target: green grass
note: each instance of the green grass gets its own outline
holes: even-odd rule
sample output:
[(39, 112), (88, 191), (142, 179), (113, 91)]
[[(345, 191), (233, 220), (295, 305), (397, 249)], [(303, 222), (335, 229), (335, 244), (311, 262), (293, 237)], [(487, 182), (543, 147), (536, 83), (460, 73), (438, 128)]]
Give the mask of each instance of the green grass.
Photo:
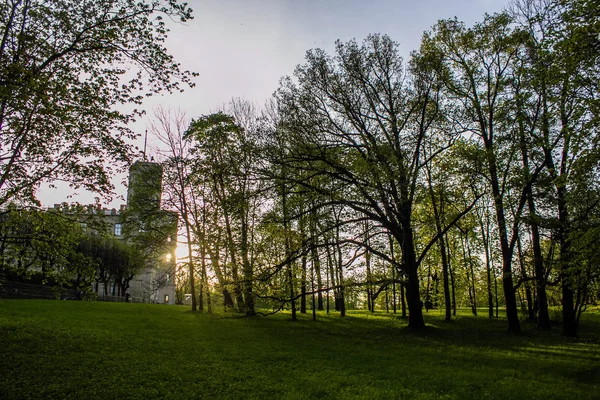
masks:
[(438, 311), (431, 311), (425, 316), (430, 329), (420, 333), (408, 332), (405, 320), (383, 313), (351, 312), (348, 317), (320, 314), (316, 322), (303, 315), (298, 322), (291, 322), (287, 314), (253, 318), (233, 318), (222, 315), (191, 314), (186, 307), (117, 303), (17, 300), (0, 300), (0, 399), (50, 398), (95, 399), (159, 398), (288, 399), (328, 398), (473, 399), (600, 399), (600, 311), (584, 314), (581, 338), (575, 339), (561, 338), (557, 329), (551, 333), (537, 332), (533, 326), (524, 325), (524, 335), (507, 335), (505, 321), (462, 315), (451, 323), (444, 323)]

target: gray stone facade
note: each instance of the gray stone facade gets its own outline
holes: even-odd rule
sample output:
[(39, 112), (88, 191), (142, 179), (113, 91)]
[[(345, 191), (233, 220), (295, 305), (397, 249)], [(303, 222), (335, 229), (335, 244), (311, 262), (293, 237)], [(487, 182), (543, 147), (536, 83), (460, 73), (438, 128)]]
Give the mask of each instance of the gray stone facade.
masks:
[[(78, 214), (82, 225), (91, 234), (100, 234), (104, 237), (121, 240), (131, 243), (142, 243), (150, 256), (147, 267), (133, 277), (125, 294), (121, 293), (115, 282), (108, 282), (105, 289), (103, 282), (98, 282), (94, 287), (99, 299), (106, 297), (116, 298), (125, 296), (132, 301), (168, 304), (175, 304), (176, 289), (175, 278), (178, 214), (173, 212), (161, 209), (160, 200), (162, 193), (162, 166), (158, 163), (138, 161), (131, 166), (129, 180), (127, 202), (118, 209), (100, 208), (94, 205), (86, 207), (86, 211)], [(70, 212), (65, 205), (56, 204), (51, 211)]]

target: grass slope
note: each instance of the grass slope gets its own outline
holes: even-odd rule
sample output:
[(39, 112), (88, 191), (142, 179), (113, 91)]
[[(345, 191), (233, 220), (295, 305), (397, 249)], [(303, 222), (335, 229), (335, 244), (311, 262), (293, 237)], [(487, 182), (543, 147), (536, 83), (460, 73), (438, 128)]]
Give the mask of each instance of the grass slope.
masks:
[(507, 335), (505, 321), (463, 316), (446, 324), (438, 313), (425, 315), (431, 328), (422, 333), (413, 333), (405, 329), (406, 322), (389, 314), (352, 313), (343, 319), (334, 314), (319, 314), (317, 322), (304, 315), (294, 324), (286, 314), (262, 318), (234, 318), (190, 313), (186, 307), (117, 303), (17, 300), (0, 300), (0, 399), (53, 398), (91, 399), (214, 398), (234, 399), (261, 398), (265, 399), (352, 398), (461, 399), (600, 399), (600, 312), (585, 315), (582, 339), (562, 339), (557, 332), (541, 333), (529, 326), (521, 337)]

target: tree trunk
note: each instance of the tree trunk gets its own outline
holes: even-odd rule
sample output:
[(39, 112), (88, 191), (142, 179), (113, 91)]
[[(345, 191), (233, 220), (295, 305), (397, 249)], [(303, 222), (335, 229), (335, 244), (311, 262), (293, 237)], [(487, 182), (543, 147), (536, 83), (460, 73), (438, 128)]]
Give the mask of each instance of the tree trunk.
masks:
[[(559, 220), (558, 239), (560, 246), (560, 265), (561, 269), (560, 274), (561, 279), (563, 308), (562, 319), (563, 326), (562, 331), (562, 336), (575, 337), (577, 334), (578, 322), (576, 313), (575, 300), (575, 291), (573, 287), (572, 274), (569, 267), (571, 259), (569, 242), (568, 241), (568, 235), (569, 231), (568, 226), (570, 222), (567, 206), (567, 195), (566, 188), (563, 183), (557, 182), (558, 212)], [(561, 172), (565, 167), (561, 164)], [(563, 155), (563, 164), (566, 156)], [(565, 174), (561, 173), (561, 177)]]
[(385, 294), (385, 301), (386, 313), (389, 313), (389, 291), (387, 286), (386, 285)]
[(243, 293), (244, 311), (247, 316), (252, 316), (256, 315), (254, 303), (253, 286), (253, 282), (254, 278), (253, 273), (253, 268), (249, 258), (249, 252), (248, 231), (249, 227), (248, 220), (248, 212), (247, 207), (243, 207), (246, 209), (242, 214), (241, 223), (241, 240), (240, 247), (242, 258), (244, 280), (243, 285)]
[(235, 306), (235, 304), (231, 295), (227, 289), (225, 287), (223, 290), (224, 308), (224, 310), (227, 311), (227, 308), (234, 308)]
[(561, 225), (559, 229), (558, 238), (560, 245), (560, 263), (561, 269), (560, 274), (562, 290), (562, 324), (562, 336), (575, 337), (577, 334), (578, 323), (575, 303), (575, 290), (573, 289), (572, 275), (569, 269), (570, 259), (570, 250), (566, 230), (566, 226), (568, 219), (568, 215), (566, 207), (565, 192), (564, 187), (559, 188), (559, 221)]
[(516, 299), (516, 292), (513, 284), (511, 260), (509, 259), (503, 259), (503, 276), (502, 278), (505, 301), (506, 312), (509, 328), (509, 332), (517, 334), (521, 332)]
[(470, 277), (471, 279), (469, 283), (470, 287), (470, 293), (472, 290), (471, 297), (471, 306), (473, 314), (477, 317), (477, 305), (476, 292), (475, 279), (474, 264), (473, 266), (471, 251), (468, 240), (468, 234), (466, 231), (465, 236), (465, 244), (467, 251), (468, 258), (467, 259), (469, 265), (470, 273)]
[[(446, 252), (445, 235), (441, 235), (438, 243), (440, 250), (442, 265), (445, 306), (445, 321), (451, 321), (451, 309), (448, 273), (449, 267)], [(436, 233), (440, 235), (442, 231), (441, 214), (443, 211), (443, 203), (440, 199), (440, 204), (438, 208), (432, 183), (431, 173), (427, 165), (429, 189), (434, 215), (436, 229)]]
[(451, 321), (451, 300), (449, 284), (449, 265), (447, 257), (446, 247), (445, 242), (445, 235), (439, 238), (439, 242), (440, 252), (442, 261), (443, 283), (444, 292), (445, 314), (445, 321)]
[(337, 280), (339, 288), (339, 296), (336, 300), (336, 310), (340, 310), (340, 316), (344, 318), (346, 314), (345, 299), (345, 295), (343, 273), (343, 264), (342, 251), (340, 241), (340, 227), (337, 223), (336, 234), (337, 260)]
[(233, 239), (233, 235), (230, 218), (226, 206), (223, 209), (225, 223), (226, 233), (227, 237), (226, 242), (230, 256), (232, 279), (233, 277), (234, 294), (237, 305), (238, 312), (245, 312), (245, 307), (242, 288), (241, 288), (237, 262), (235, 254), (235, 244)]
[(406, 305), (404, 283), (400, 285), (401, 293), (400, 292), (401, 298), (401, 302), (402, 318), (407, 318), (407, 314)]
[(569, 275), (565, 273), (561, 278), (563, 282), (562, 285), (562, 299), (563, 303), (562, 318), (563, 325), (562, 330), (562, 336), (575, 337), (577, 334), (577, 322), (575, 309), (574, 296), (574, 292), (568, 282)]
[(424, 303), (425, 311), (428, 312), (430, 308), (431, 302), (431, 295), (430, 295), (432, 275), (431, 272), (431, 264), (428, 264), (427, 280), (426, 284), (425, 293), (425, 299)]
[(324, 308), (323, 301), (322, 286), (321, 265), (319, 256), (319, 252), (317, 247), (319, 241), (317, 235), (317, 228), (316, 230), (317, 219), (314, 202), (311, 209), (311, 220), (310, 229), (311, 241), (312, 245), (311, 252), (311, 259), (314, 272), (316, 276), (317, 290), (318, 288), (317, 299), (317, 309), (322, 311)]
[[(207, 311), (209, 314), (212, 313), (212, 304), (211, 297), (210, 288), (207, 283), (206, 285), (202, 285), (204, 286), (206, 291), (206, 295)], [(202, 273), (204, 282), (208, 282), (207, 270), (206, 269), (205, 254), (203, 254), (202, 257)]]
[(194, 265), (193, 260), (192, 237), (190, 224), (187, 211), (187, 205), (188, 204), (184, 203), (184, 213), (183, 218), (186, 231), (186, 235), (188, 254), (188, 269), (190, 286), (191, 294), (191, 311), (196, 313), (197, 309), (195, 286)]
[[(543, 265), (543, 258), (541, 248), (539, 231), (537, 223), (532, 223), (532, 240), (534, 256), (534, 263), (536, 283), (536, 292), (538, 315), (538, 329), (547, 330), (551, 329), (551, 323), (549, 315), (548, 304), (546, 289), (547, 279), (546, 281), (545, 269)], [(534, 205), (530, 204), (530, 211)]]
[(202, 222), (202, 236), (200, 239), (200, 251), (201, 261), (202, 275), (202, 279), (205, 283), (204, 287), (206, 288), (207, 308), (208, 314), (212, 313), (212, 304), (211, 299), (210, 288), (208, 284), (208, 279), (206, 261), (206, 244), (206, 206), (207, 205), (203, 204), (202, 213), (203, 217)]
[(494, 281), (495, 301), (495, 317), (499, 319), (499, 301), (498, 292), (497, 277), (495, 268), (492, 260), (492, 268)]
[(524, 282), (527, 306), (528, 316), (528, 321), (533, 322), (535, 321), (535, 315), (534, 308), (532, 302), (532, 295), (531, 288), (528, 281), (528, 276), (525, 263), (523, 254), (521, 241), (520, 236), (517, 240), (517, 249), (522, 278)]
[(293, 266), (291, 262), (288, 266), (287, 271), (288, 282), (290, 294), (290, 300), (292, 311), (292, 321), (296, 321), (297, 320), (296, 313), (296, 299), (295, 301), (296, 292), (294, 289), (294, 277)]
[[(330, 287), (336, 287), (334, 277), (334, 264), (329, 245), (326, 247), (327, 259), (326, 284), (327, 286), (327, 296), (326, 311), (328, 315), (330, 311)], [(334, 288), (334, 299), (337, 298), (336, 293)], [(335, 302), (334, 305), (335, 307)]]
[(491, 257), (489, 245), (489, 224), (484, 229), (483, 217), (478, 214), (481, 231), (484, 250), (485, 259), (486, 267), (487, 289), (488, 299), (488, 314), (490, 319), (493, 319), (494, 315), (493, 297), (492, 282), (491, 278), (492, 274), (491, 267)]
[(448, 267), (450, 278), (451, 289), (452, 305), (452, 315), (456, 317), (457, 307), (456, 299), (455, 282), (454, 270), (450, 261), (451, 259), (450, 247), (448, 244), (447, 249), (448, 253), (447, 257)]
[(311, 286), (312, 300), (311, 304), (312, 314), (312, 320), (315, 321), (316, 319), (316, 305), (315, 284), (315, 267), (314, 262), (311, 262)]
[(388, 233), (388, 236), (390, 248), (390, 253), (392, 261), (391, 266), (392, 270), (393, 300), (393, 313), (396, 314), (397, 312), (397, 307), (396, 284), (396, 275), (397, 271), (396, 266), (396, 261), (394, 251), (393, 241), (393, 237)]
[(198, 295), (198, 310), (200, 311), (204, 311), (204, 307), (203, 290), (204, 290), (203, 287), (204, 286), (202, 281), (199, 282)]
[(433, 278), (434, 282), (434, 302), (433, 304), (434, 308), (438, 308), (439, 306), (439, 277), (438, 272), (437, 270), (434, 274)]
[[(540, 239), (536, 210), (532, 188), (532, 184), (527, 184), (526, 189), (527, 200), (531, 230), (531, 237), (534, 256), (533, 260), (535, 273), (537, 293), (538, 325), (538, 329), (549, 330), (551, 327), (548, 309), (546, 289), (546, 278), (543, 266), (543, 259), (541, 250)], [(529, 155), (525, 135), (526, 129), (524, 125), (525, 116), (522, 103), (518, 101), (519, 118), (520, 144), (525, 177), (528, 182), (530, 179)], [(527, 292), (529, 315), (530, 321), (535, 320), (535, 310), (531, 302), (531, 290), (528, 284), (527, 288)], [(543, 118), (545, 121), (547, 111), (544, 105), (543, 114)], [(545, 94), (545, 84), (542, 84), (542, 90)], [(520, 100), (520, 96), (516, 97)]]
[(313, 250), (313, 259), (312, 257), (313, 268), (315, 272), (316, 278), (317, 290), (318, 288), (317, 297), (317, 309), (321, 311), (324, 310), (323, 299), (322, 287), (321, 266), (319, 257), (318, 252), (315, 247)]
[[(300, 297), (300, 314), (306, 314), (307, 310), (307, 256), (304, 248), (302, 248), (301, 265)], [(306, 234), (306, 221), (304, 217), (302, 217), (299, 222), (300, 239), (304, 247), (307, 239)], [(301, 210), (302, 215), (305, 210)]]
[(488, 159), (491, 183), (499, 235), (502, 258), (502, 279), (509, 333), (520, 334), (521, 330), (518, 313), (516, 298), (516, 293), (513, 282), (512, 263), (513, 248), (509, 244), (507, 233), (506, 221), (504, 211), (504, 205), (499, 183), (496, 162), (490, 142), (486, 140), (486, 148), (488, 151)]
[(307, 294), (307, 258), (304, 254), (301, 258), (301, 281), (300, 314), (306, 314), (307, 310), (307, 298), (306, 300)]
[[(371, 313), (375, 311), (374, 298), (374, 291), (372, 282), (371, 259), (371, 254), (368, 248), (366, 248), (365, 251), (366, 278), (366, 284), (367, 299), (368, 309)], [(368, 222), (365, 222), (365, 244), (369, 246), (369, 239), (368, 237), (369, 233), (369, 229)]]
[(417, 330), (425, 328), (425, 325), (422, 312), (422, 303), (420, 299), (420, 289), (418, 273), (418, 268), (415, 251), (413, 237), (413, 232), (410, 224), (410, 220), (406, 219), (402, 224), (402, 239), (400, 242), (402, 246), (402, 258), (406, 273), (407, 280), (406, 287), (406, 295), (409, 312), (408, 317), (408, 328)]
[(491, 270), (490, 263), (486, 255), (486, 271), (487, 283), (488, 305), (488, 315), (490, 319), (493, 319), (494, 313), (493, 299), (493, 295), (491, 277)]
[[(285, 240), (285, 247), (286, 257), (288, 260), (291, 255), (291, 251), (289, 221), (289, 211), (287, 205), (287, 189), (285, 188), (285, 184), (281, 184), (282, 206)], [(295, 294), (294, 281), (293, 262), (289, 261), (287, 268), (287, 272), (288, 288), (290, 296), (291, 310), (291, 321), (297, 321), (296, 311)]]

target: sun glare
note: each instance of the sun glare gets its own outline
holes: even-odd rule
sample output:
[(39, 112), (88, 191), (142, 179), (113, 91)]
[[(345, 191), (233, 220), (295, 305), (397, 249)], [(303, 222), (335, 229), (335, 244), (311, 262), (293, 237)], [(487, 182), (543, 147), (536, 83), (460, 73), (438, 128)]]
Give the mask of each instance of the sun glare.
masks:
[(180, 262), (181, 261), (186, 261), (189, 255), (188, 250), (187, 244), (183, 243), (180, 243), (176, 248), (175, 254), (176, 256), (176, 261)]

